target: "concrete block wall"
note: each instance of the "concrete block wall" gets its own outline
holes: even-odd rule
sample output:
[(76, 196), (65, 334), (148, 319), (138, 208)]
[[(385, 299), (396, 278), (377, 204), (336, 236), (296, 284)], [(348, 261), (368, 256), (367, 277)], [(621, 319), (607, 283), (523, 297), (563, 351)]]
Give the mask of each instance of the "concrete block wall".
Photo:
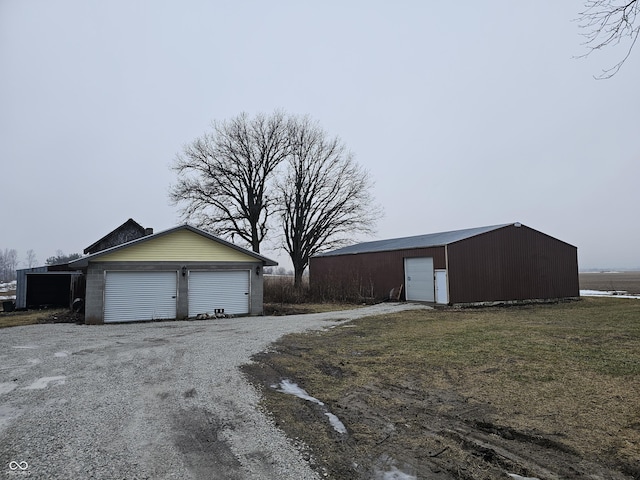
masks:
[(250, 293), (249, 308), (249, 315), (261, 315), (263, 311), (263, 294), (264, 290), (263, 275), (263, 267), (261, 263), (234, 263), (214, 264), (199, 262), (104, 262), (100, 263), (91, 263), (87, 270), (85, 308), (85, 324), (100, 324), (104, 323), (103, 315), (104, 307), (105, 271), (113, 270), (124, 271), (163, 271), (172, 270), (178, 272), (176, 315), (178, 319), (185, 319), (188, 315), (188, 275), (183, 276), (181, 272), (183, 266), (189, 269), (218, 271), (223, 270), (249, 270)]

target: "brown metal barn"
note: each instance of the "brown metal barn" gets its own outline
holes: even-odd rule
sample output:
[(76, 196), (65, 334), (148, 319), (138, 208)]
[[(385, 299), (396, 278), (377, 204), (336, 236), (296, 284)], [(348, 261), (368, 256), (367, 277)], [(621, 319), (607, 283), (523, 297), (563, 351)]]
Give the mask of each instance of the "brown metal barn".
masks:
[(453, 305), (536, 300), (550, 300), (579, 297), (577, 254), (576, 247), (519, 223), (506, 224), (357, 244), (315, 256), (310, 260), (310, 281), (312, 288), (351, 289), (358, 288), (362, 295), (379, 299), (388, 298), (392, 289), (396, 291), (402, 286), (400, 299)]

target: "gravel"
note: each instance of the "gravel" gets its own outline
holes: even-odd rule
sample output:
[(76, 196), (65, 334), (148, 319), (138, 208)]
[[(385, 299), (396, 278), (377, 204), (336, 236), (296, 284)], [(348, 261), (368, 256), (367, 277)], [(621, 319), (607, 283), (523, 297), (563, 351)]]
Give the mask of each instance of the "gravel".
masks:
[(241, 375), (238, 367), (249, 362), (252, 355), (262, 351), (284, 334), (328, 327), (357, 318), (424, 306), (386, 303), (349, 311), (279, 317), (253, 317), (196, 321), (181, 321), (95, 326), (56, 324), (17, 327), (0, 330), (0, 475), (7, 478), (90, 479), (317, 479), (322, 476), (311, 468), (294, 445), (257, 407), (260, 395)]

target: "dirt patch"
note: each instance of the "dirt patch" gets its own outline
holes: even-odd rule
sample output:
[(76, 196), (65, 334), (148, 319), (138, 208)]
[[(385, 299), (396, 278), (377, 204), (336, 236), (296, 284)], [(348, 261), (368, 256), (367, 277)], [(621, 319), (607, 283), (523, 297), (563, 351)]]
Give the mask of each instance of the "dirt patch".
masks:
[[(627, 371), (610, 364), (606, 375), (597, 359), (577, 360), (599, 350), (609, 359), (622, 355), (618, 350), (606, 351), (612, 342), (622, 350), (638, 348), (638, 333), (631, 320), (628, 332), (622, 325), (623, 312), (608, 312), (617, 317), (617, 328), (611, 330), (618, 340), (605, 342), (609, 329), (599, 325), (599, 316), (587, 318), (595, 305), (601, 305), (606, 318), (607, 303), (581, 302), (575, 304), (459, 312), (423, 312), (357, 321), (327, 332), (284, 337), (272, 350), (254, 357), (255, 363), (244, 367), (245, 374), (263, 391), (263, 406), (282, 430), (307, 446), (310, 463), (333, 479), (419, 478), (488, 480), (508, 477), (507, 473), (542, 479), (606, 478), (611, 479), (640, 478), (640, 463), (636, 460), (640, 437), (640, 427), (632, 422), (639, 412), (638, 396), (637, 356), (624, 358)], [(276, 386), (287, 378), (321, 400), (324, 406), (279, 392)], [(343, 422), (348, 432), (342, 435), (326, 420), (327, 409)], [(551, 373), (534, 360), (545, 351), (557, 373)], [(591, 336), (581, 328), (581, 321), (596, 332)], [(530, 349), (531, 357), (507, 350)], [(572, 370), (564, 365), (577, 362)], [(396, 335), (402, 329), (407, 336)], [(521, 344), (523, 335), (529, 343)]]
[(210, 413), (203, 409), (194, 408), (190, 410), (176, 413), (174, 441), (176, 446), (182, 453), (182, 459), (195, 479), (218, 479), (239, 480), (243, 477), (240, 472), (241, 465), (234, 455), (230, 447), (224, 439), (222, 433), (223, 426)]
[(362, 305), (356, 304), (334, 303), (265, 303), (263, 307), (263, 315), (268, 316), (279, 316), (318, 313), (336, 311), (349, 310), (361, 307)]

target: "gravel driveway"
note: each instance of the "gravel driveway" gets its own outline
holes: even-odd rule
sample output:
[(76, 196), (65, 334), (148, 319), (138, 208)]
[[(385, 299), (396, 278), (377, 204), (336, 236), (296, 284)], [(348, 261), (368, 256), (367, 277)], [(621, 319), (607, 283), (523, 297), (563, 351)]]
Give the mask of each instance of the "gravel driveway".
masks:
[(300, 456), (290, 440), (257, 410), (258, 394), (241, 376), (238, 367), (284, 334), (328, 327), (342, 321), (383, 313), (421, 307), (416, 305), (386, 303), (355, 310), (307, 315), (91, 326), (64, 324), (35, 325), (0, 330), (0, 478), (27, 478), (65, 479), (76, 478), (117, 479), (317, 479), (317, 475)]

